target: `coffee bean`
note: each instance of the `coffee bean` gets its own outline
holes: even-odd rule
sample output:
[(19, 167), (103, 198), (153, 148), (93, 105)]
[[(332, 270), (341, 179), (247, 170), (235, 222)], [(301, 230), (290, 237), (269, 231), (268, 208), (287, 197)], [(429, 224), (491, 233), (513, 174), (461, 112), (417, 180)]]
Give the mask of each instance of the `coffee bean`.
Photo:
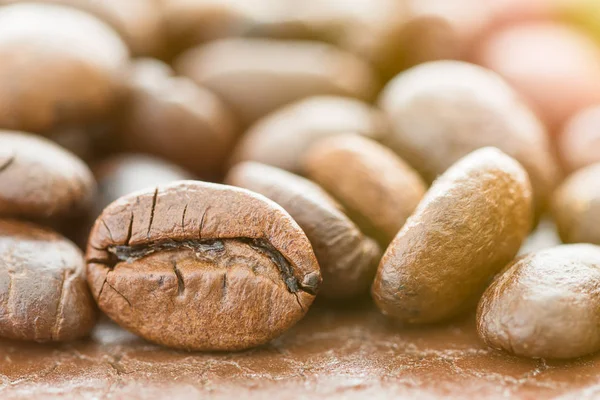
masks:
[(374, 300), (383, 313), (404, 322), (413, 323), (430, 323), (447, 319), (474, 307), (490, 279), (516, 255), (531, 226), (532, 214), (532, 194), (527, 172), (514, 160), (495, 148), (485, 148), (476, 151), (461, 159), (439, 178), (434, 183), (412, 215), (384, 253), (372, 289)]
[(125, 149), (135, 152), (143, 152), (159, 156), (171, 161), (206, 179), (222, 177), (224, 163), (230, 152), (237, 135), (234, 116), (214, 94), (207, 90), (197, 86), (194, 82), (187, 78), (173, 76), (173, 71), (165, 64), (157, 60), (142, 59), (135, 62), (130, 69), (127, 85), (129, 92), (123, 111), (121, 133), (122, 144)]
[(393, 130), (389, 138), (389, 146), (430, 181), (450, 167), (453, 163), (470, 152), (485, 146), (497, 147), (521, 163), (529, 174), (534, 190), (536, 208), (539, 214), (545, 209), (551, 193), (558, 180), (559, 174), (544, 127), (531, 111), (521, 102), (513, 90), (493, 72), (471, 64), (455, 61), (440, 61), (420, 65), (400, 74), (386, 86), (380, 98), (380, 105), (393, 123)]
[(345, 97), (333, 96), (314, 96), (291, 104), (279, 109), (259, 120), (245, 133), (236, 147), (232, 159), (234, 163), (242, 161), (254, 161), (275, 166), (296, 173), (303, 174), (302, 158), (307, 149), (314, 143), (323, 138), (340, 134), (357, 134), (372, 138), (379, 141), (389, 134), (389, 124), (381, 111), (370, 105), (359, 100)]
[(426, 190), (425, 184), (419, 175), (407, 164), (389, 149), (369, 139), (355, 135), (339, 135), (316, 142), (307, 152), (305, 158), (305, 168), (307, 176), (319, 184), (343, 204), (348, 210), (350, 216), (366, 234), (376, 239), (385, 247), (391, 241), (417, 206)]
[(98, 219), (91, 233), (87, 252), (88, 278), (94, 297), (103, 311), (120, 325), (148, 340), (171, 347), (193, 350), (239, 350), (262, 344), (281, 334), (303, 317), (313, 300), (321, 280), (319, 268), (310, 244), (302, 230), (281, 207), (264, 197), (243, 189), (194, 181), (182, 181), (126, 196), (109, 205)]
[(372, 281), (381, 253), (379, 246), (371, 239), (363, 235), (355, 224), (345, 215), (341, 206), (317, 185), (308, 180), (277, 168), (253, 162), (245, 162), (237, 165), (231, 169), (226, 179), (226, 183), (245, 188), (264, 195), (283, 207), (303, 229), (311, 243), (320, 266), (323, 277), (323, 283), (319, 292), (320, 296), (333, 299), (341, 299), (353, 297), (366, 292)]
[(83, 256), (76, 246), (55, 232), (27, 223), (10, 220), (0, 220), (0, 337), (12, 339), (39, 341), (64, 341), (77, 339), (88, 334), (96, 322), (96, 309), (85, 279), (85, 268)]
[(600, 162), (600, 104), (584, 109), (571, 118), (558, 138), (558, 147), (564, 167), (567, 171), (571, 172), (589, 165)]
[(187, 51), (176, 60), (175, 67), (179, 73), (190, 77), (201, 86), (207, 87), (228, 103), (244, 125), (248, 125), (278, 108), (287, 104), (309, 96), (330, 94), (354, 97), (364, 100), (372, 99), (377, 86), (376, 78), (368, 64), (360, 59), (329, 44), (307, 41), (290, 41), (263, 39), (222, 39)]
[(0, 77), (0, 99), (0, 128), (13, 129), (35, 132), (43, 132), (67, 125), (85, 123), (105, 117), (113, 108), (118, 97), (118, 81), (116, 76), (128, 60), (128, 52), (126, 46), (112, 29), (89, 14), (64, 6), (30, 3), (11, 5), (0, 8)]
[(40, 219), (73, 215), (88, 209), (91, 205), (96, 186), (92, 175), (88, 168), (81, 160), (52, 142), (41, 137), (21, 132), (0, 130), (0, 215), (33, 219)]
[[(37, 2), (60, 4), (76, 8), (94, 15), (108, 24), (117, 31), (135, 55), (141, 56), (158, 55), (163, 51), (164, 41), (163, 22), (159, 5), (157, 1), (137, 0), (129, 0), (125, 3), (118, 0), (91, 1), (85, 0), (37, 0)], [(29, 2), (27, 0), (0, 0), (0, 4), (21, 3)]]
[(521, 356), (549, 358), (571, 358), (585, 355), (600, 350), (600, 315), (599, 311), (600, 297), (598, 290), (600, 283), (600, 247), (588, 244), (576, 244), (559, 246), (529, 254), (519, 258), (509, 265), (503, 273), (497, 277), (484, 294), (479, 305), (477, 315), (477, 325), (479, 336), (489, 345), (497, 349), (502, 349)]
[(555, 192), (552, 205), (552, 214), (556, 222), (561, 239), (567, 243), (575, 243), (582, 242), (587, 243), (600, 244), (600, 162), (581, 169), (567, 178)]

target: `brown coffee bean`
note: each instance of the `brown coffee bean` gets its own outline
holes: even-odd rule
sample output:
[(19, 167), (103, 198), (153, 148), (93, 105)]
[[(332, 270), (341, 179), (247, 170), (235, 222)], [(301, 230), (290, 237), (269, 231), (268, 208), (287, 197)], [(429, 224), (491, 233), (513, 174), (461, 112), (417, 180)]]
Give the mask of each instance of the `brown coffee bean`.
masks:
[(224, 161), (229, 154), (237, 136), (234, 116), (214, 94), (186, 78), (173, 76), (172, 69), (158, 60), (142, 59), (133, 64), (129, 76), (127, 85), (129, 93), (122, 115), (122, 145), (130, 151), (150, 153), (171, 161), (206, 179), (222, 176)]
[(566, 170), (571, 172), (589, 165), (600, 162), (600, 104), (584, 109), (576, 114), (569, 120), (561, 134), (558, 138), (558, 147), (563, 164)]
[(581, 169), (569, 176), (554, 193), (552, 205), (552, 214), (556, 222), (560, 236), (563, 242), (570, 243), (587, 243), (600, 244), (600, 162)]
[[(108, 24), (119, 33), (135, 55), (159, 55), (164, 49), (164, 30), (160, 7), (156, 1), (142, 0), (128, 0), (124, 2), (120, 0), (104, 0), (100, 1), (80, 0), (35, 0), (38, 2), (58, 4), (76, 8), (94, 15)], [(24, 3), (30, 0), (0, 0), (0, 5), (15, 3)]]
[(517, 259), (506, 268), (505, 272), (498, 276), (486, 291), (480, 301), (477, 314), (477, 325), (479, 336), (491, 347), (508, 351), (521, 356), (548, 358), (570, 358), (582, 356), (600, 350), (600, 297), (598, 290), (600, 283), (600, 247), (589, 244), (576, 244), (559, 246), (528, 254)]
[(280, 206), (262, 196), (243, 189), (195, 181), (179, 182), (126, 196), (109, 205), (98, 219), (91, 233), (87, 252), (88, 278), (94, 297), (103, 311), (120, 325), (148, 340), (167, 346), (192, 350), (240, 350), (265, 343), (284, 332), (302, 318), (311, 304), (321, 281), (319, 268), (310, 244), (302, 230)]
[(316, 182), (347, 208), (350, 216), (366, 234), (376, 239), (385, 246), (391, 241), (415, 209), (426, 191), (426, 186), (421, 177), (407, 164), (389, 149), (369, 139), (355, 135), (338, 135), (318, 142), (307, 151), (305, 161), (305, 169), (308, 177)]
[(93, 169), (98, 185), (98, 196), (96, 196), (94, 220), (106, 206), (119, 198), (134, 192), (151, 187), (168, 184), (180, 180), (188, 180), (193, 179), (193, 175), (187, 171), (171, 163), (155, 157), (139, 154), (121, 154), (106, 159), (95, 165)]
[(307, 149), (314, 143), (322, 138), (342, 134), (357, 134), (372, 138), (379, 141), (389, 134), (389, 124), (381, 111), (366, 103), (352, 98), (333, 96), (315, 96), (291, 104), (275, 111), (256, 122), (243, 136), (236, 147), (232, 159), (234, 163), (242, 161), (254, 161), (275, 166), (296, 173), (303, 174), (302, 158)]
[(550, 195), (559, 177), (559, 173), (544, 127), (535, 116), (519, 99), (513, 90), (494, 73), (477, 66), (457, 61), (440, 61), (420, 65), (399, 75), (387, 85), (380, 98), (380, 105), (392, 121), (393, 129), (388, 145), (430, 181), (450, 167), (455, 161), (472, 151), (485, 146), (497, 147), (521, 163), (529, 174), (534, 190), (536, 208), (539, 214), (546, 206)]
[(85, 123), (91, 120), (105, 117), (112, 108), (118, 96), (118, 81), (115, 76), (128, 60), (127, 48), (116, 33), (103, 23), (90, 15), (69, 7), (31, 3), (0, 7), (0, 60), (0, 112), (0, 128), (15, 129), (36, 132), (43, 132), (66, 125)]
[(75, 245), (55, 232), (32, 224), (10, 220), (0, 220), (0, 337), (12, 339), (37, 341), (37, 342), (74, 340), (89, 333), (96, 321), (96, 309), (85, 279), (85, 267), (82, 253)]
[(349, 298), (366, 292), (372, 281), (381, 253), (379, 246), (371, 239), (363, 235), (358, 228), (344, 213), (342, 207), (317, 185), (308, 180), (277, 168), (253, 162), (243, 162), (231, 169), (226, 179), (226, 183), (245, 188), (261, 194), (281, 205), (303, 229), (311, 243), (320, 266), (323, 281), (318, 295), (333, 299)]
[(243, 124), (247, 125), (284, 105), (309, 96), (330, 94), (354, 97), (364, 100), (371, 99), (377, 87), (376, 78), (368, 65), (364, 61), (329, 44), (307, 41), (282, 41), (267, 39), (223, 39), (189, 50), (177, 59), (175, 65), (178, 72), (191, 78), (199, 84), (213, 91), (228, 103), (236, 113)]
[(532, 194), (527, 172), (514, 160), (495, 148), (483, 148), (464, 157), (436, 180), (415, 211), (384, 253), (372, 289), (372, 294), (377, 305), (384, 314), (409, 323), (430, 323), (447, 319), (474, 307), (490, 279), (516, 255), (531, 226), (532, 214)]
[(21, 132), (0, 130), (0, 215), (32, 219), (69, 216), (90, 208), (96, 187), (92, 174), (86, 165), (72, 154), (45, 138)]

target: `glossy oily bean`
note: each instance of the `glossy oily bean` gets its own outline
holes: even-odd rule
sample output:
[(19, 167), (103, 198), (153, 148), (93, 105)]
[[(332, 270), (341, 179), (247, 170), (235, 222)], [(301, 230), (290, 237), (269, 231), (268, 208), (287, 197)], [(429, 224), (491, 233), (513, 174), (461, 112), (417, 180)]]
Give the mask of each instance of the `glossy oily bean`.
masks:
[(530, 229), (532, 217), (532, 198), (531, 187), (525, 170), (513, 159), (494, 148), (482, 148), (461, 159), (439, 178), (434, 183), (412, 215), (384, 253), (372, 289), (372, 294), (376, 304), (384, 314), (407, 323), (431, 323), (445, 320), (475, 307), (481, 294), (492, 277), (514, 258)]
[(585, 166), (600, 162), (600, 104), (581, 110), (571, 118), (558, 138), (558, 148), (564, 168), (570, 172), (574, 171)]
[(502, 274), (497, 277), (484, 294), (479, 305), (477, 315), (477, 327), (479, 335), (489, 346), (523, 356), (539, 358), (572, 358), (586, 355), (600, 350), (600, 316), (599, 312), (600, 296), (597, 289), (600, 284), (600, 247), (589, 244), (560, 245), (559, 246), (524, 255), (510, 264)]
[(347, 208), (350, 216), (366, 234), (377, 239), (385, 247), (398, 232), (417, 206), (426, 191), (426, 185), (416, 171), (389, 149), (369, 139), (354, 135), (340, 135), (319, 141), (308, 150), (305, 157), (305, 169), (308, 177), (316, 182)]
[(0, 337), (41, 342), (74, 340), (88, 334), (96, 322), (96, 308), (88, 288), (85, 277), (85, 265), (82, 253), (76, 246), (55, 232), (27, 223), (10, 220), (0, 220)]
[(251, 126), (238, 143), (232, 157), (233, 163), (243, 161), (254, 161), (275, 166), (296, 173), (303, 174), (302, 160), (307, 149), (314, 143), (323, 138), (340, 134), (358, 134), (379, 141), (389, 134), (389, 125), (383, 113), (374, 107), (359, 100), (337, 96), (315, 96), (296, 102), (277, 110), (261, 119)]
[(576, 171), (561, 184), (554, 194), (552, 205), (552, 214), (556, 222), (561, 239), (567, 243), (587, 243), (600, 244), (600, 162)]
[(244, 125), (248, 125), (260, 118), (280, 107), (303, 98), (316, 95), (338, 95), (354, 97), (363, 100), (371, 100), (377, 87), (376, 79), (370, 67), (364, 61), (329, 44), (307, 41), (287, 41), (267, 39), (222, 39), (187, 51), (175, 61), (176, 70), (181, 74), (191, 77), (197, 83), (211, 90), (228, 103)]
[(0, 130), (0, 215), (5, 216), (35, 219), (73, 215), (90, 208), (96, 189), (96, 185), (91, 172), (83, 162), (67, 151), (45, 138), (21, 132)]
[(389, 137), (389, 146), (430, 181), (450, 167), (453, 163), (470, 152), (485, 146), (495, 146), (518, 161), (528, 171), (534, 190), (536, 208), (539, 214), (544, 210), (559, 177), (559, 173), (545, 129), (529, 108), (522, 102), (514, 91), (495, 73), (471, 64), (455, 61), (440, 61), (420, 65), (400, 74), (387, 85), (380, 97), (379, 103), (388, 116), (392, 124), (392, 133)]
[(301, 229), (281, 207), (264, 197), (246, 190), (227, 186), (194, 181), (180, 181), (169, 185), (133, 193), (114, 202), (103, 211), (92, 230), (87, 250), (88, 280), (100, 309), (120, 325), (150, 341), (171, 347), (192, 350), (239, 350), (263, 344), (284, 332), (302, 318), (311, 304), (321, 281), (319, 268), (309, 241)]
[(157, 60), (142, 59), (135, 62), (130, 69), (127, 82), (128, 94), (122, 111), (121, 134), (122, 146), (130, 151), (149, 153), (171, 161), (206, 179), (219, 177), (222, 173), (223, 165), (236, 139), (236, 124), (233, 115), (217, 96), (186, 78), (174, 76), (173, 71), (165, 64)]
[(0, 128), (13, 129), (37, 132), (44, 132), (60, 127), (81, 124), (106, 117), (113, 109), (119, 93), (118, 75), (128, 59), (128, 50), (117, 34), (109, 27), (89, 14), (72, 8), (56, 5), (27, 3), (0, 7), (0, 89)]
[(281, 205), (303, 229), (311, 243), (320, 266), (323, 278), (323, 282), (318, 296), (334, 299), (350, 298), (365, 293), (371, 284), (381, 253), (379, 246), (371, 239), (363, 235), (356, 225), (345, 215), (342, 207), (317, 185), (308, 180), (277, 168), (253, 162), (245, 162), (232, 167), (226, 178), (226, 183), (245, 188), (261, 194)]

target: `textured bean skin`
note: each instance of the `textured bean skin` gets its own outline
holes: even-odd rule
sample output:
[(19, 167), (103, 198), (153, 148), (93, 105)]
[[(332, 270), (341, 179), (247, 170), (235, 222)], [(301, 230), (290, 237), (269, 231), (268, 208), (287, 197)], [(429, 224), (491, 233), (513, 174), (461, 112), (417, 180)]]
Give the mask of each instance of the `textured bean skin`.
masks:
[(265, 343), (277, 336), (301, 319), (314, 299), (321, 280), (319, 268), (311, 246), (303, 231), (281, 207), (266, 198), (243, 189), (194, 181), (180, 181), (173, 184), (131, 194), (120, 199), (108, 206), (97, 220), (90, 237), (87, 253), (88, 279), (94, 297), (103, 311), (120, 325), (148, 340), (167, 346), (191, 350), (240, 350)]
[(75, 245), (57, 233), (33, 224), (9, 220), (0, 220), (0, 337), (41, 342), (73, 340), (87, 335), (96, 323), (96, 307), (90, 294), (85, 277), (85, 265), (82, 253)]
[(484, 148), (467, 155), (436, 180), (415, 211), (387, 249), (380, 263), (372, 289), (372, 295), (377, 305), (383, 313), (404, 322), (413, 323), (432, 323), (450, 318), (474, 307), (490, 279), (516, 255), (531, 226), (532, 216), (532, 196), (531, 187), (525, 170), (513, 159), (496, 149)]
[(96, 185), (91, 172), (85, 164), (75, 156), (49, 140), (35, 135), (22, 132), (0, 130), (0, 216), (19, 217), (31, 219), (40, 219), (52, 217), (61, 217), (89, 209), (96, 191)]
[(552, 205), (552, 214), (556, 223), (562, 241), (566, 243), (587, 243), (600, 244), (600, 193), (600, 164), (596, 163), (576, 171), (563, 182), (554, 193)]
[(548, 358), (570, 358), (582, 356), (600, 350), (600, 315), (598, 307), (600, 303), (600, 247), (588, 244), (560, 245), (559, 246), (525, 255), (512, 262), (495, 280), (485, 292), (479, 304), (477, 315), (477, 325), (479, 336), (491, 347), (502, 349), (521, 356)]
[(350, 298), (366, 292), (371, 283), (381, 255), (381, 250), (375, 241), (363, 235), (359, 229), (344, 213), (343, 208), (316, 184), (308, 180), (277, 168), (253, 162), (245, 162), (237, 165), (231, 169), (226, 179), (227, 183), (248, 189), (264, 195), (279, 204), (289, 213), (305, 232), (313, 247), (323, 275), (323, 282), (318, 296), (334, 299)]

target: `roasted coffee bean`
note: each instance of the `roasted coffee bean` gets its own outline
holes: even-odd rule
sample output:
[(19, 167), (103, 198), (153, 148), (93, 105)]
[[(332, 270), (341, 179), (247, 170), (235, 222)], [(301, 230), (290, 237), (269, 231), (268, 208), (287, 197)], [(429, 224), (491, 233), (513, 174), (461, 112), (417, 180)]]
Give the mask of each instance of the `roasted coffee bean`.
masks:
[(389, 117), (392, 124), (392, 133), (389, 137), (389, 146), (430, 181), (450, 167), (457, 160), (472, 151), (485, 146), (494, 146), (505, 152), (523, 165), (529, 174), (534, 190), (536, 208), (539, 214), (546, 206), (559, 174), (544, 127), (531, 111), (521, 102), (513, 90), (493, 72), (471, 64), (455, 61), (440, 61), (420, 65), (399, 75), (387, 85), (380, 99), (380, 104)]
[(115, 32), (99, 20), (84, 12), (68, 7), (53, 5), (28, 3), (0, 7), (0, 89), (0, 128), (13, 129), (35, 132), (44, 132), (60, 127), (80, 124), (106, 117), (113, 109), (119, 93), (118, 73), (128, 60), (128, 52), (126, 46)]
[(254, 161), (275, 166), (296, 173), (303, 174), (302, 158), (307, 149), (314, 143), (323, 138), (340, 134), (358, 134), (380, 141), (389, 134), (389, 125), (383, 113), (374, 107), (359, 100), (345, 97), (331, 96), (315, 96), (291, 104), (275, 111), (256, 122), (243, 136), (237, 146), (232, 158), (233, 162), (248, 161)]
[(206, 179), (222, 178), (224, 161), (229, 154), (236, 138), (236, 124), (233, 115), (219, 99), (211, 92), (198, 86), (188, 78), (175, 77), (169, 66), (157, 60), (141, 59), (134, 63), (130, 71), (127, 84), (129, 94), (123, 109), (121, 138), (123, 147), (134, 152), (143, 152), (159, 156), (171, 161)]
[(89, 209), (96, 189), (96, 185), (91, 172), (85, 164), (72, 154), (45, 138), (21, 132), (0, 130), (0, 215), (33, 219), (58, 218), (76, 214)]
[(416, 171), (389, 149), (369, 139), (355, 135), (339, 135), (316, 142), (307, 152), (305, 158), (305, 168), (307, 176), (319, 184), (329, 193), (347, 208), (350, 216), (361, 228), (364, 233), (376, 239), (385, 247), (391, 241), (415, 209), (426, 191), (426, 185)]
[(571, 118), (558, 138), (558, 148), (564, 166), (567, 171), (571, 172), (589, 165), (600, 162), (600, 104), (582, 110)]
[(74, 340), (86, 335), (94, 326), (96, 319), (96, 309), (85, 279), (85, 267), (83, 255), (77, 247), (66, 239), (53, 231), (28, 223), (11, 220), (0, 220), (0, 337), (12, 339), (37, 341), (37, 342)]
[(177, 72), (190, 77), (200, 85), (206, 87), (214, 92), (230, 105), (243, 124), (247, 125), (280, 107), (303, 98), (316, 95), (338, 95), (354, 97), (363, 100), (369, 100), (374, 96), (377, 85), (373, 71), (364, 61), (329, 44), (307, 41), (282, 41), (267, 39), (222, 39), (187, 51), (176, 60), (175, 64)]
[(600, 162), (576, 171), (561, 184), (554, 194), (552, 205), (552, 214), (556, 222), (561, 239), (567, 243), (587, 243), (600, 244)]
[(120, 325), (150, 341), (172, 347), (190, 350), (240, 350), (265, 343), (284, 332), (302, 318), (311, 304), (321, 281), (319, 268), (309, 241), (299, 226), (280, 206), (264, 197), (246, 190), (222, 185), (191, 181), (179, 182), (125, 196), (108, 206), (97, 220), (91, 233), (87, 252), (88, 278), (94, 297), (103, 311)]
[[(139, 0), (128, 0), (124, 2), (120, 0), (104, 0), (100, 1), (80, 0), (36, 0), (36, 2), (51, 3), (73, 7), (94, 15), (108, 24), (120, 34), (131, 50), (133, 54), (146, 56), (151, 55), (155, 56), (160, 55), (163, 51), (165, 35), (161, 11), (157, 1)], [(30, 0), (0, 0), (0, 5), (14, 3), (24, 3)]]
[(168, 184), (180, 180), (189, 180), (193, 178), (191, 173), (167, 161), (151, 156), (139, 154), (122, 154), (110, 157), (95, 165), (93, 171), (98, 183), (98, 195), (96, 199), (94, 220), (106, 206), (119, 198), (134, 192), (151, 187)]
[(231, 169), (226, 179), (226, 183), (245, 188), (261, 194), (281, 205), (303, 229), (311, 243), (320, 266), (324, 281), (319, 292), (319, 296), (335, 299), (350, 298), (366, 292), (371, 284), (377, 265), (381, 256), (381, 251), (376, 242), (362, 234), (358, 228), (344, 213), (342, 207), (317, 185), (310, 181), (281, 169), (253, 162), (245, 162), (237, 165)]
[(589, 244), (576, 244), (559, 246), (528, 254), (517, 259), (507, 267), (505, 271), (497, 277), (484, 294), (479, 305), (477, 315), (477, 326), (479, 335), (488, 345), (497, 349), (502, 349), (521, 356), (547, 358), (570, 358), (582, 356), (600, 350), (600, 295), (598, 291), (600, 284), (600, 247)]
[(483, 148), (472, 153), (461, 159), (439, 178), (434, 183), (412, 215), (384, 253), (372, 289), (372, 294), (377, 305), (383, 313), (404, 322), (413, 323), (430, 323), (447, 319), (475, 307), (480, 296), (491, 278), (516, 255), (531, 226), (532, 216), (532, 193), (527, 174), (521, 165), (497, 149)]

